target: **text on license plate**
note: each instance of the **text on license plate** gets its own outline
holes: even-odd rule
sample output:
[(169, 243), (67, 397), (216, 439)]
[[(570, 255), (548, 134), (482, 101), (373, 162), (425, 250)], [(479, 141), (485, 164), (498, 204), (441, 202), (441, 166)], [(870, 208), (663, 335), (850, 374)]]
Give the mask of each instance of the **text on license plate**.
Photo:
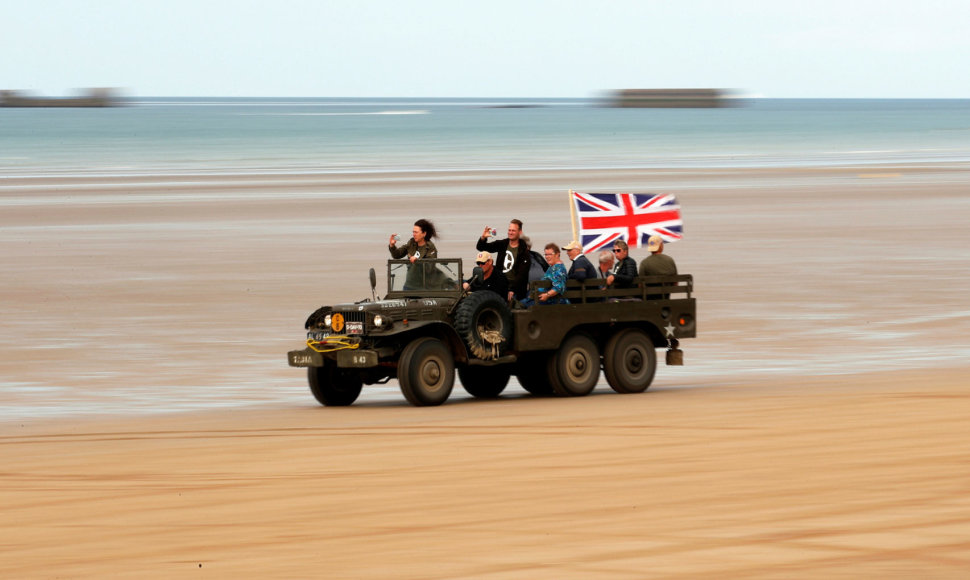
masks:
[(354, 322), (348, 321), (346, 324), (346, 330), (347, 334), (363, 334), (363, 322)]

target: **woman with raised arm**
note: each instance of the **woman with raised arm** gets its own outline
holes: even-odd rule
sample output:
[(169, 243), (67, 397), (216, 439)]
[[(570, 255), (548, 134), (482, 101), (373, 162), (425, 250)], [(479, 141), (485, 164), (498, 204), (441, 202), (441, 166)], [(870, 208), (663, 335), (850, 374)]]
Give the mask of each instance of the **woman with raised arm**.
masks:
[(394, 259), (402, 259), (406, 257), (413, 263), (417, 260), (423, 258), (432, 259), (437, 258), (437, 250), (432, 240), (436, 235), (436, 230), (433, 223), (425, 219), (419, 219), (414, 224), (412, 231), (412, 236), (403, 246), (397, 247), (395, 239), (399, 234), (392, 234), (389, 239), (389, 251)]

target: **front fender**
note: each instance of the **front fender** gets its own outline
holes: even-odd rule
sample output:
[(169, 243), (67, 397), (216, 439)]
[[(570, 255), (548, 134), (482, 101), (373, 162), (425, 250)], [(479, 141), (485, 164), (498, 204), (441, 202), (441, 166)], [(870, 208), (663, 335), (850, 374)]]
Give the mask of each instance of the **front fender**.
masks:
[(452, 326), (442, 321), (415, 321), (407, 324), (397, 323), (394, 328), (386, 334), (381, 335), (381, 340), (393, 340), (405, 344), (422, 337), (428, 336), (437, 338), (446, 344), (451, 351), (456, 362), (467, 363), (468, 355), (465, 345)]

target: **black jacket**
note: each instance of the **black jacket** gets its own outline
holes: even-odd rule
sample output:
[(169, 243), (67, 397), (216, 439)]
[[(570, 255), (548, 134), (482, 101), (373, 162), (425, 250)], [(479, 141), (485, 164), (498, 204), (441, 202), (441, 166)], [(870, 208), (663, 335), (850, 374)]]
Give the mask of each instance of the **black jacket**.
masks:
[(509, 290), (507, 277), (497, 270), (493, 268), (491, 275), (487, 278), (475, 279), (474, 276), (466, 281), (470, 286), (469, 291), (490, 290), (498, 294), (503, 301), (507, 300), (507, 295)]
[(584, 280), (597, 278), (597, 270), (584, 254), (580, 254), (572, 263), (568, 272), (568, 278), (581, 281)]
[(617, 264), (614, 270), (614, 282), (613, 286), (616, 288), (632, 288), (634, 279), (638, 276), (638, 267), (636, 261), (632, 258), (628, 256)]
[[(528, 275), (531, 263), (530, 253), (525, 244), (520, 240), (516, 257), (511, 269), (505, 273), (509, 282), (509, 289), (514, 292), (517, 298), (525, 298), (527, 294), (528, 282)], [(490, 242), (484, 238), (479, 238), (475, 248), (479, 251), (498, 252), (495, 264), (500, 270), (504, 271), (509, 242), (507, 238)]]

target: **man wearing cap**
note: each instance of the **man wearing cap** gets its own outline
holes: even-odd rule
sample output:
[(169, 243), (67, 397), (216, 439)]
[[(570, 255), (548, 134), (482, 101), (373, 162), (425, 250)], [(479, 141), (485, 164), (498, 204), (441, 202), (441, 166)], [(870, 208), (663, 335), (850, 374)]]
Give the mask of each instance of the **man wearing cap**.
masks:
[(582, 246), (575, 240), (563, 247), (572, 263), (567, 275), (568, 279), (577, 280), (581, 281), (597, 277), (597, 270), (589, 260), (582, 252)]
[(675, 262), (670, 256), (663, 254), (664, 243), (662, 238), (657, 235), (649, 236), (647, 248), (652, 254), (640, 261), (638, 272), (639, 276), (670, 275), (677, 275), (677, 268)]
[(505, 301), (508, 295), (508, 281), (506, 276), (496, 272), (491, 254), (483, 251), (478, 253), (476, 257), (476, 265), (481, 268), (483, 274), (480, 278), (473, 275), (470, 279), (463, 284), (463, 288), (468, 291), (491, 290), (500, 296)]

